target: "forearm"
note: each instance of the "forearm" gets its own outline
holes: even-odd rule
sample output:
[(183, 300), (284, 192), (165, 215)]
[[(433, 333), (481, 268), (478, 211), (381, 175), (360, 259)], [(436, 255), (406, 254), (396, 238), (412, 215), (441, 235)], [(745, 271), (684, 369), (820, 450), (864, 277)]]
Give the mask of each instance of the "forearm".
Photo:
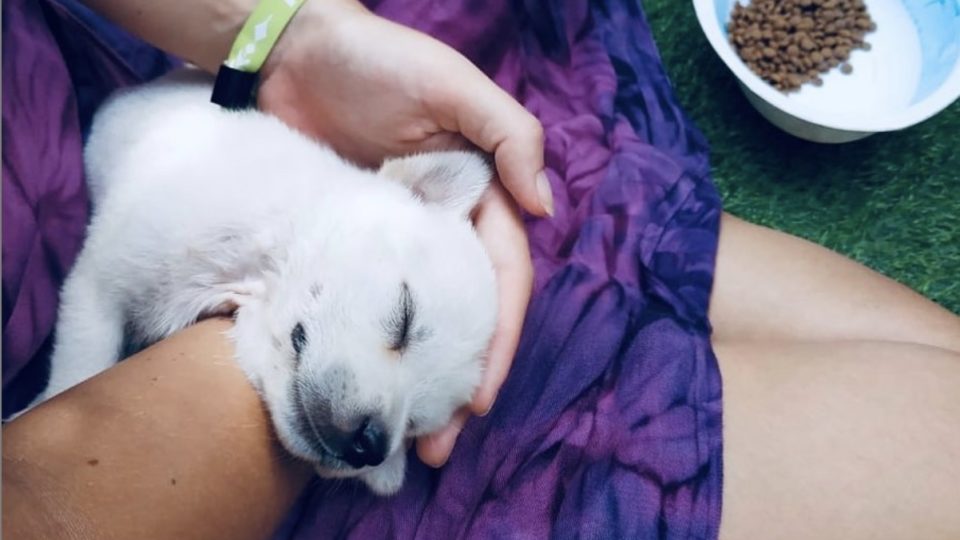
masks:
[(19, 418), (3, 428), (3, 536), (28, 540), (34, 538), (267, 538), (312, 475), (308, 466), (289, 457), (276, 442), (271, 423), (258, 396), (232, 359), (233, 349), (223, 333), (230, 325), (224, 321), (205, 321), (140, 353)]
[[(260, 0), (84, 0), (88, 6), (118, 25), (157, 47), (197, 65), (207, 71), (214, 73), (227, 56), (234, 40), (247, 18)], [(356, 0), (307, 0), (303, 9), (309, 9), (321, 17), (313, 17), (314, 21), (334, 20), (344, 10), (364, 9)]]
[(227, 55), (235, 37), (258, 0), (85, 0), (85, 4), (118, 25), (157, 47), (198, 65), (208, 71), (214, 72)]

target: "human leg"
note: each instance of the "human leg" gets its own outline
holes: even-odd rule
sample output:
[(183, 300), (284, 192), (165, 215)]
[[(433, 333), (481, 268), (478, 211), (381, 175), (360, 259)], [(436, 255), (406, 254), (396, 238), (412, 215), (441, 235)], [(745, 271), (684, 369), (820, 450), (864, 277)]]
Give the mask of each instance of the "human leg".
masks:
[(710, 315), (714, 330), (713, 342), (774, 341), (832, 341), (855, 340), (918, 343), (960, 352), (960, 318), (909, 289), (834, 252), (792, 236), (753, 225), (725, 213), (722, 221)]
[(960, 354), (922, 345), (873, 342), (816, 343), (767, 343), (715, 344), (724, 380), (724, 496), (721, 539), (897, 539), (908, 538), (943, 539), (960, 537), (960, 406)]
[(955, 511), (960, 499), (960, 392), (960, 319), (901, 285), (844, 258), (808, 242), (724, 216), (710, 313), (715, 331), (712, 341), (723, 373), (725, 485), (721, 538), (954, 538), (960, 535), (960, 518)]

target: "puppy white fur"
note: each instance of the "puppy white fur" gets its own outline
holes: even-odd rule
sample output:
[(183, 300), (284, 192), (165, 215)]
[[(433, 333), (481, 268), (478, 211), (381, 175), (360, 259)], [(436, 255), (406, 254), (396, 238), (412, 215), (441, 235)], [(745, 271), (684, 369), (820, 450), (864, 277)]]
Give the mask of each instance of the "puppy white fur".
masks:
[(153, 343), (210, 314), (235, 313), (236, 360), (267, 404), (280, 440), (294, 454), (315, 464), (321, 476), (359, 476), (376, 493), (389, 494), (400, 488), (404, 477), (406, 440), (442, 427), (456, 408), (468, 403), (481, 377), (482, 356), (495, 326), (495, 274), (467, 217), (488, 185), (491, 170), (479, 156), (465, 152), (429, 153), (387, 161), (378, 172), (359, 169), (274, 118), (256, 111), (226, 112), (209, 103), (211, 80), (198, 72), (184, 71), (112, 97), (97, 115), (85, 154), (94, 212), (84, 248), (64, 286), (49, 384), (39, 403), (111, 366), (124, 354)]

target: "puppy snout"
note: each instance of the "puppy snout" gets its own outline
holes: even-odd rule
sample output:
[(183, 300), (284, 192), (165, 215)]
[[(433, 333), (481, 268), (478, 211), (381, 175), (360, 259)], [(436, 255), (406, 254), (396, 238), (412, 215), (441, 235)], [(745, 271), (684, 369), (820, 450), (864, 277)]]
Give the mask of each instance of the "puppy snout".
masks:
[(363, 402), (356, 399), (356, 386), (354, 374), (344, 369), (332, 368), (323, 373), (322, 377), (300, 379), (295, 389), (296, 397), (300, 405), (300, 413), (307, 438), (321, 454), (330, 455), (354, 468), (380, 465), (386, 458), (390, 444), (390, 434), (385, 421), (382, 403), (375, 400)]
[(379, 421), (366, 415), (353, 424), (359, 427), (348, 430), (342, 430), (331, 425), (325, 425), (317, 426), (317, 433), (323, 440), (327, 448), (337, 456), (352, 467), (359, 468), (378, 465), (384, 461), (387, 453), (388, 445), (388, 437), (385, 430)]
[(388, 443), (385, 431), (379, 422), (368, 417), (363, 419), (360, 426), (353, 434), (351, 444), (342, 452), (343, 458), (347, 463), (356, 468), (378, 465), (384, 461), (386, 456)]

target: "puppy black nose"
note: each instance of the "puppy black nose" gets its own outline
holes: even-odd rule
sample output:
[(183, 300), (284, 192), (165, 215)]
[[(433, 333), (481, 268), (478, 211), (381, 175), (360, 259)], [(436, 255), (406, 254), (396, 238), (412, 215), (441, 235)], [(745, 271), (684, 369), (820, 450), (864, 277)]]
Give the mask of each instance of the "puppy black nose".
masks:
[(375, 421), (368, 417), (362, 421), (359, 428), (354, 432), (351, 443), (347, 445), (343, 452), (343, 459), (354, 468), (360, 468), (364, 466), (377, 466), (385, 460), (387, 449), (387, 438), (383, 428)]

